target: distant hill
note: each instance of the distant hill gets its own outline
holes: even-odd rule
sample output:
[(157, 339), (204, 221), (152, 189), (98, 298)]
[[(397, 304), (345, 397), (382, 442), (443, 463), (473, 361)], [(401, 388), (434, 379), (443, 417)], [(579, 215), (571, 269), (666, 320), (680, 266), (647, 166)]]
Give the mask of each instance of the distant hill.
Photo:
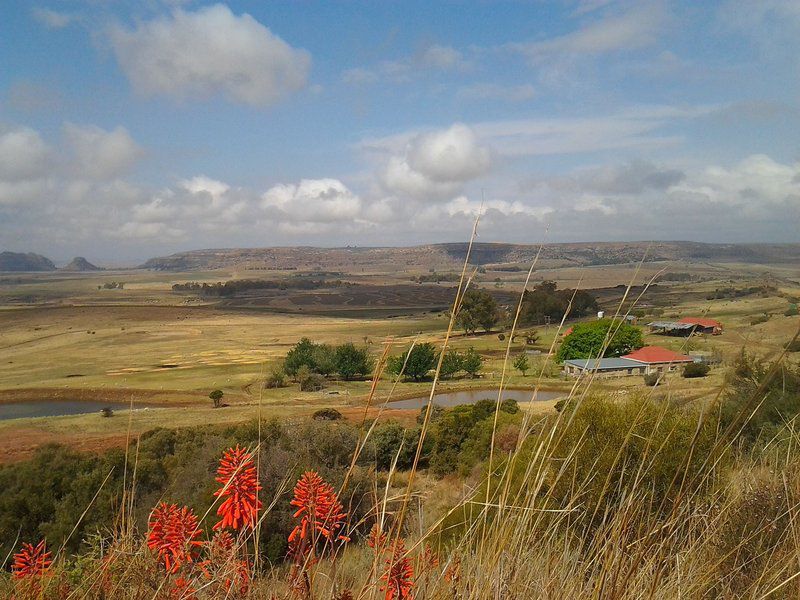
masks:
[[(457, 268), (464, 259), (468, 245), (464, 243), (448, 243), (407, 247), (347, 247), (343, 248), (287, 247), (240, 249), (212, 249), (183, 252), (164, 257), (152, 258), (143, 264), (142, 268), (165, 271), (192, 271), (222, 269), (321, 269), (330, 270), (343, 269), (368, 271), (375, 268), (397, 265), (441, 270)], [(770, 264), (800, 261), (800, 244), (711, 244), (679, 241), (675, 242), (614, 242), (547, 244), (542, 247), (539, 263), (540, 268), (631, 263), (644, 259), (648, 261), (731, 262)], [(475, 265), (529, 264), (540, 250), (538, 245), (491, 243), (474, 243), (470, 262)]]
[(5, 251), (0, 254), (0, 271), (55, 271), (56, 267), (52, 261), (41, 255), (33, 253), (18, 253)]
[(76, 257), (68, 264), (60, 269), (64, 271), (77, 271), (82, 272), (97, 271), (101, 271), (102, 269), (89, 262), (85, 257)]

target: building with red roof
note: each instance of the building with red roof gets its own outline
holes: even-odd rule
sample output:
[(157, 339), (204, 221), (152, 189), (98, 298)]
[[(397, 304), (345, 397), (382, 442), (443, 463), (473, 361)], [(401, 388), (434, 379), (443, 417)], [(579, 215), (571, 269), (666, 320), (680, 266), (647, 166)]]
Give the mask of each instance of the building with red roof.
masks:
[(621, 357), (645, 365), (645, 373), (651, 373), (655, 372), (659, 373), (675, 371), (682, 364), (694, 362), (694, 359), (687, 355), (678, 353), (663, 347), (655, 346), (646, 346)]

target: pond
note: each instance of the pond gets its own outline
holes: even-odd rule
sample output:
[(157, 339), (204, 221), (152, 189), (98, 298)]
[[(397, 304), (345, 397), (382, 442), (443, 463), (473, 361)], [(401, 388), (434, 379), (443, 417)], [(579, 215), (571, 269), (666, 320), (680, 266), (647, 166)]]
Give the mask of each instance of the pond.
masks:
[(129, 409), (128, 403), (108, 403), (76, 400), (74, 401), (35, 401), (4, 403), (0, 404), (0, 420), (41, 417), (72, 415), (91, 413), (99, 413), (104, 408), (110, 408), (115, 411)]
[[(468, 390), (434, 394), (434, 404), (445, 407), (474, 403), (484, 399), (497, 400), (498, 389)], [(398, 409), (419, 409), (426, 405), (430, 396), (427, 396), (389, 402), (387, 408)], [(532, 390), (505, 389), (502, 394), (502, 399), (515, 399), (519, 404), (530, 402), (533, 392)], [(565, 392), (539, 390), (534, 401), (542, 401), (554, 399), (565, 395)]]

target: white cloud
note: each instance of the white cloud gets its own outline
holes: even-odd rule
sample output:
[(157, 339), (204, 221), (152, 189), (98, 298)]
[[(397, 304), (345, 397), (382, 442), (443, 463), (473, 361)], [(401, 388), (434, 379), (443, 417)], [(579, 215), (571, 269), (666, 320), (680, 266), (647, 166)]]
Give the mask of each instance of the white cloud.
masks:
[(76, 176), (94, 179), (110, 179), (121, 175), (128, 171), (144, 154), (143, 150), (132, 138), (124, 127), (119, 126), (109, 132), (93, 125), (83, 126), (67, 123), (64, 126), (65, 140), (73, 155), (75, 163), (74, 167)]
[(320, 223), (352, 220), (358, 217), (362, 206), (361, 199), (347, 188), (340, 180), (330, 179), (302, 179), (299, 184), (279, 184), (266, 191), (262, 197), (262, 207), (269, 217), (271, 209), (276, 209), (291, 221)]
[(77, 16), (67, 13), (61, 12), (46, 8), (38, 7), (32, 9), (32, 14), (35, 19), (44, 26), (49, 29), (62, 29), (66, 27), (77, 20)]
[(465, 58), (461, 52), (453, 47), (433, 44), (425, 47), (415, 54), (396, 60), (384, 60), (372, 68), (358, 67), (346, 69), (341, 76), (343, 82), (353, 84), (360, 84), (375, 83), (379, 81), (388, 81), (394, 83), (406, 83), (411, 81), (415, 78), (431, 72), (466, 72), (473, 66)]
[(414, 62), (424, 67), (433, 68), (443, 70), (462, 70), (467, 68), (468, 64), (465, 60), (461, 52), (450, 46), (432, 45), (421, 51)]
[(457, 123), (448, 128), (416, 134), (408, 140), (400, 153), (390, 157), (383, 170), (382, 177), (383, 184), (389, 192), (409, 195), (416, 198), (443, 199), (457, 194), (465, 182), (472, 180), (488, 172), (492, 164), (490, 150), (480, 142), (472, 129), (463, 124)]
[(579, 29), (564, 35), (540, 41), (510, 44), (509, 48), (522, 54), (535, 64), (540, 64), (553, 58), (560, 60), (585, 56), (593, 56), (621, 51), (632, 50), (652, 45), (657, 39), (665, 20), (665, 14), (660, 4), (644, 3), (624, 14), (608, 16), (592, 22)]
[(236, 16), (225, 5), (217, 4), (193, 12), (176, 9), (171, 15), (140, 24), (133, 30), (115, 26), (110, 33), (110, 40), (117, 59), (136, 90), (147, 95), (162, 94), (184, 99), (221, 93), (233, 100), (254, 106), (263, 106), (275, 103), (287, 95), (305, 87), (311, 61), (309, 52), (293, 48), (248, 14)]
[(50, 148), (35, 130), (25, 127), (4, 130), (0, 129), (0, 179), (13, 181), (44, 176), (50, 156)]
[(496, 100), (515, 103), (520, 102), (524, 102), (533, 99), (536, 95), (535, 89), (532, 85), (528, 84), (506, 86), (492, 83), (478, 83), (460, 88), (456, 94), (461, 98), (471, 100)]

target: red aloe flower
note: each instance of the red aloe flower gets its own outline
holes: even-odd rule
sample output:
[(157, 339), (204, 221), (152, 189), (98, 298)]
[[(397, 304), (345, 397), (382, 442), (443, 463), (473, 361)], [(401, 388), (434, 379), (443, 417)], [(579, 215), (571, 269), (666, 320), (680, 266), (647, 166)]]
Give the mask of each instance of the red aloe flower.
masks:
[(196, 595), (197, 591), (191, 586), (191, 582), (181, 577), (180, 577), (175, 580), (174, 586), (170, 589), (169, 594), (170, 600), (196, 600)]
[(298, 508), (293, 517), (300, 517), (301, 521), (293, 530), (289, 536), (288, 541), (294, 546), (309, 547), (307, 543), (309, 537), (313, 540), (316, 532), (329, 540), (349, 540), (345, 535), (336, 536), (336, 532), (344, 525), (347, 515), (331, 485), (326, 483), (316, 472), (309, 471), (304, 473), (298, 481), (294, 489), (294, 497), (290, 503)]
[(385, 582), (380, 589), (385, 592), (385, 600), (410, 600), (413, 598), (414, 572), (412, 563), (406, 552), (405, 545), (403, 540), (397, 540), (394, 544), (391, 552), (386, 561), (386, 570), (381, 579)]
[(169, 505), (162, 501), (153, 511), (150, 517), (147, 544), (163, 563), (167, 572), (176, 573), (183, 563), (193, 563), (198, 554), (197, 548), (204, 543), (197, 539), (202, 533), (196, 516), (190, 508), (186, 507), (178, 508), (175, 504)]
[(217, 511), (218, 515), (222, 516), (222, 520), (214, 525), (215, 530), (227, 527), (237, 530), (245, 526), (254, 527), (257, 520), (257, 515), (262, 505), (258, 497), (258, 492), (263, 488), (259, 485), (252, 454), (237, 445), (235, 449), (231, 448), (227, 450), (220, 461), (217, 473), (216, 481), (224, 485), (213, 494), (224, 499)]
[(49, 567), (52, 562), (51, 557), (51, 553), (46, 550), (46, 540), (42, 540), (35, 546), (29, 543), (23, 543), (19, 552), (14, 555), (14, 561), (12, 567), (12, 571), (14, 579), (22, 579), (32, 577), (41, 577)]
[(378, 523), (376, 522), (371, 529), (366, 542), (368, 546), (374, 550), (376, 554), (380, 554), (386, 546), (387, 538), (387, 534), (381, 531)]

